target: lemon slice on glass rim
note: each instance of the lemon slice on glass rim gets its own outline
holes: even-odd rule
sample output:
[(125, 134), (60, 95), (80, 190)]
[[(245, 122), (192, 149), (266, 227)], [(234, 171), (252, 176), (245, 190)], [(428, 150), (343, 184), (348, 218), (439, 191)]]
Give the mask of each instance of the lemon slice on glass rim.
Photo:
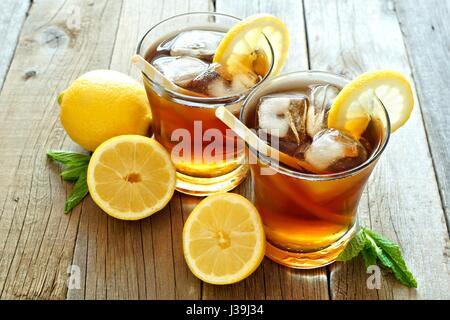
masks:
[(355, 138), (359, 138), (366, 128), (369, 123), (371, 118), (373, 99), (377, 98), (382, 102), (388, 113), (391, 126), (391, 132), (393, 132), (405, 124), (409, 118), (413, 109), (414, 101), (412, 89), (408, 81), (401, 73), (391, 70), (378, 70), (365, 73), (357, 77), (346, 85), (339, 93), (333, 102), (328, 115), (328, 127), (345, 131), (351, 133)]
[(271, 59), (272, 52), (268, 44), (269, 41), (273, 51), (273, 67), (270, 75), (273, 76), (279, 74), (285, 63), (287, 58), (289, 47), (289, 33), (286, 26), (278, 17), (267, 14), (255, 14), (239, 22), (229, 29), (220, 43), (214, 55), (213, 62), (217, 62), (225, 66), (229, 72), (233, 74), (240, 73), (247, 70), (255, 71), (258, 75), (263, 76), (269, 71), (270, 64), (268, 59)]

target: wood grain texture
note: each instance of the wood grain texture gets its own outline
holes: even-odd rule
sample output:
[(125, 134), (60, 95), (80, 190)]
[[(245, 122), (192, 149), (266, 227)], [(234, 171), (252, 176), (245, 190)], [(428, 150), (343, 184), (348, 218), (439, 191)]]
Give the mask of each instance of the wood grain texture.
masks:
[[(176, 193), (167, 207), (150, 218), (139, 222), (126, 222), (109, 217), (94, 205), (90, 199), (84, 200), (83, 207), (88, 206), (88, 210), (83, 210), (81, 215), (80, 232), (77, 238), (73, 264), (81, 266), (82, 274), (86, 274), (85, 291), (69, 290), (67, 299), (97, 299), (200, 299), (200, 282), (189, 271), (184, 261), (181, 244), (181, 238), (184, 221), (198, 199)], [(135, 53), (138, 42), (148, 29), (163, 19), (177, 14), (192, 11), (208, 11), (212, 5), (208, 0), (196, 1), (185, 1), (179, 0), (165, 1), (123, 0), (116, 34), (109, 40), (114, 46), (110, 60), (110, 69), (130, 74), (140, 81), (139, 72), (131, 65), (130, 58)]]
[[(0, 190), (1, 215), (0, 220), (0, 292), (2, 298), (53, 299), (64, 299), (66, 294), (67, 269), (71, 264), (80, 215), (83, 207), (79, 206), (69, 215), (62, 214), (65, 198), (71, 187), (60, 180), (58, 167), (45, 158), (48, 149), (77, 149), (60, 127), (56, 100), (58, 93), (79, 75), (88, 70), (108, 67), (114, 43), (103, 39), (113, 39), (115, 35), (115, 25), (120, 13), (120, 2), (98, 1), (91, 5), (87, 2), (63, 1), (40, 1), (34, 3), (24, 24), (14, 57), (0, 96), (0, 107), (1, 135), (0, 149), (3, 156), (0, 160), (2, 168)], [(74, 5), (84, 13), (79, 26), (67, 22), (72, 18)], [(35, 75), (28, 79), (23, 77), (25, 70), (34, 69)]]
[(308, 62), (305, 29), (302, 2), (293, 0), (274, 1), (254, 0), (216, 0), (216, 11), (233, 15), (240, 18), (245, 18), (250, 15), (260, 13), (267, 13), (272, 14), (280, 18), (286, 25), (289, 31), (290, 37), (290, 44), (289, 55), (287, 59), (286, 64), (282, 72), (284, 73), (292, 71), (308, 69)]
[[(389, 275), (384, 273), (381, 290), (368, 290), (366, 286), (367, 276), (361, 261), (356, 261), (349, 264), (336, 264), (330, 267), (331, 275), (330, 281), (331, 295), (332, 299), (422, 299), (427, 298), (444, 299), (450, 296), (448, 289), (450, 285), (448, 253), (449, 238), (444, 219), (444, 215), (427, 143), (421, 112), (421, 107), (416, 98), (416, 106), (408, 123), (393, 135), (370, 180), (359, 210), (360, 223), (370, 227), (401, 245), (406, 262), (418, 280), (418, 290), (413, 290), (402, 286)], [(352, 77), (365, 71), (382, 68), (398, 70), (411, 79), (411, 71), (403, 42), (401, 31), (391, 2), (381, 0), (366, 2), (362, 6), (360, 1), (318, 1), (306, 0), (305, 4), (311, 68), (331, 71)]]
[(396, 12), (412, 68), (414, 78), (417, 88), (427, 135), (437, 176), (444, 208), (447, 216), (447, 226), (450, 227), (450, 213), (449, 209), (450, 197), (450, 105), (446, 102), (450, 100), (450, 63), (449, 59), (450, 53), (450, 25), (449, 21), (450, 11), (450, 1), (427, 1), (423, 0), (417, 1), (405, 0), (407, 1), (395, 1)]
[(3, 85), (4, 79), (8, 71), (16, 46), (19, 34), (31, 3), (31, 1), (19, 0), (0, 1), (0, 42), (2, 45), (0, 52), (0, 92)]
[[(265, 258), (264, 262), (254, 274), (240, 283), (230, 286), (212, 286), (204, 284), (203, 289), (203, 299), (222, 299), (226, 298), (245, 299), (328, 299), (328, 291), (326, 269), (320, 269), (312, 271), (296, 270), (277, 265)], [(302, 3), (298, 1), (262, 1), (216, 0), (216, 11), (230, 14), (240, 17), (245, 17), (258, 13), (268, 13), (280, 17), (286, 24), (290, 32), (291, 42), (288, 61), (283, 72), (308, 69), (307, 49), (305, 35)], [(251, 199), (253, 197), (251, 187), (251, 179), (249, 178), (236, 190)]]
[[(448, 108), (444, 101), (449, 101), (448, 80), (450, 69), (448, 62), (449, 4), (444, 1), (400, 1), (374, 0), (361, 5), (361, 1), (304, 0), (304, 8), (301, 1), (225, 0), (169, 0), (163, 1), (117, 0), (51, 0), (31, 1), (8, 0), (0, 2), (0, 38), (2, 42), (0, 53), (0, 167), (0, 299), (344, 299), (450, 299), (450, 241), (443, 208), (448, 212)], [(184, 222), (194, 207), (201, 199), (176, 193), (167, 207), (150, 218), (137, 222), (127, 222), (109, 218), (88, 197), (68, 215), (63, 214), (64, 201), (72, 186), (59, 178), (60, 168), (46, 159), (45, 152), (50, 149), (81, 150), (66, 135), (60, 124), (56, 98), (74, 79), (88, 70), (109, 68), (130, 74), (138, 79), (138, 72), (132, 68), (129, 58), (134, 52), (139, 39), (150, 26), (169, 16), (179, 13), (214, 10), (243, 17), (260, 12), (274, 13), (285, 21), (291, 34), (290, 56), (284, 72), (310, 68), (333, 71), (351, 77), (372, 68), (394, 68), (415, 80), (418, 99), (413, 115), (407, 125), (394, 134), (364, 193), (359, 210), (361, 224), (368, 226), (402, 245), (406, 261), (417, 278), (420, 287), (414, 291), (400, 285), (388, 274), (384, 272), (381, 290), (367, 290), (367, 276), (361, 260), (310, 271), (288, 269), (265, 259), (259, 269), (248, 279), (232, 286), (212, 286), (202, 283), (188, 270), (182, 254), (181, 237)], [(66, 290), (67, 270), (73, 264), (81, 270), (81, 289)], [(250, 177), (233, 191), (252, 199), (252, 182)]]

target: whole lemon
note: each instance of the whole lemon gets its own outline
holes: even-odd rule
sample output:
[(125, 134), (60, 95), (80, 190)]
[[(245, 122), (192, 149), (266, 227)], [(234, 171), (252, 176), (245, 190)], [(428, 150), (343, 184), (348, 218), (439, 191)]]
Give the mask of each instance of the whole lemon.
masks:
[(103, 142), (115, 136), (129, 134), (146, 135), (152, 120), (150, 108), (143, 86), (127, 75), (116, 71), (108, 70), (94, 70), (84, 74), (77, 79), (65, 90), (61, 93), (58, 100), (61, 106), (60, 120), (64, 128), (73, 141), (89, 151), (93, 151)]

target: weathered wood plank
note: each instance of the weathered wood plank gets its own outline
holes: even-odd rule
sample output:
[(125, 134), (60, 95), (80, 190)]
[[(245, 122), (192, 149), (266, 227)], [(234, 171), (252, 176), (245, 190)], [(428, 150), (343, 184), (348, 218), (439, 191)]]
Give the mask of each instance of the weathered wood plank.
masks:
[(260, 13), (267, 13), (275, 15), (281, 18), (288, 28), (290, 36), (290, 46), (289, 55), (284, 68), (283, 72), (308, 69), (308, 61), (303, 14), (303, 10), (301, 1), (288, 0), (282, 1), (267, 1), (249, 0), (245, 1), (235, 0), (216, 0), (216, 11), (233, 15), (240, 18), (245, 18), (250, 15)]
[[(139, 222), (125, 222), (109, 217), (99, 209), (90, 206), (88, 211), (83, 208), (74, 257), (74, 264), (80, 265), (83, 273), (86, 273), (85, 294), (80, 297), (75, 290), (69, 290), (68, 299), (86, 298), (123, 299), (200, 299), (200, 281), (191, 274), (183, 258), (181, 237), (184, 221), (192, 208), (192, 202), (197, 200), (176, 193), (167, 207), (150, 218)], [(111, 69), (130, 74), (140, 81), (139, 72), (130, 64), (130, 58), (135, 52), (138, 43), (143, 34), (153, 25), (165, 18), (181, 13), (192, 11), (208, 11), (211, 6), (210, 0), (194, 1), (153, 1), (133, 0), (123, 2), (116, 36), (109, 41), (115, 43), (110, 65)]]
[[(108, 67), (137, 76), (128, 59), (143, 31), (163, 18), (177, 13), (211, 9), (210, 1), (167, 1), (159, 3), (140, 1), (103, 1), (92, 2), (39, 1), (34, 3), (24, 24), (12, 64), (7, 62), (8, 73), (0, 97), (0, 149), (2, 153), (0, 179), (0, 298), (66, 298), (67, 267), (73, 263), (81, 269), (81, 289), (67, 291), (68, 299), (163, 299), (223, 299), (328, 299), (326, 269), (301, 271), (284, 268), (266, 259), (253, 276), (238, 284), (224, 287), (203, 285), (187, 270), (181, 250), (181, 232), (184, 221), (199, 199), (176, 193), (169, 206), (152, 217), (139, 222), (125, 222), (109, 218), (88, 198), (68, 216), (62, 214), (65, 197), (72, 187), (60, 181), (58, 168), (44, 159), (47, 149), (77, 149), (60, 127), (55, 99), (58, 93), (80, 74), (88, 70)], [(407, 261), (419, 282), (419, 290), (409, 290), (399, 285), (388, 274), (383, 277), (381, 290), (368, 290), (365, 285), (367, 276), (361, 261), (331, 266), (331, 299), (449, 298), (449, 240), (420, 112), (422, 108), (444, 201), (448, 200), (447, 158), (448, 132), (444, 101), (448, 90), (435, 86), (446, 83), (449, 69), (445, 56), (448, 26), (440, 15), (450, 10), (440, 2), (430, 5), (398, 1), (395, 13), (391, 2), (375, 1), (361, 7), (357, 1), (309, 1), (305, 2), (312, 68), (330, 70), (352, 76), (369, 69), (390, 67), (411, 74), (396, 14), (399, 18), (412, 64), (420, 102), (407, 126), (394, 135), (367, 188), (360, 207), (361, 224), (370, 226), (401, 244)], [(216, 10), (244, 17), (257, 12), (271, 12), (287, 22), (292, 38), (290, 59), (285, 71), (307, 68), (302, 5), (296, 2), (218, 1)], [(248, 178), (236, 191), (252, 198), (251, 182)], [(7, 34), (6, 44), (18, 29), (2, 31), (0, 23), (0, 34)], [(79, 28), (72, 21), (74, 12), (82, 13)], [(0, 3), (0, 22), (5, 7), (14, 2)], [(20, 16), (25, 2), (11, 12)], [(1, 70), (4, 51), (0, 52), (0, 88), (2, 79)], [(375, 22), (368, 25), (367, 15)]]
[[(370, 180), (360, 207), (360, 222), (399, 243), (403, 250), (405, 259), (418, 282), (418, 290), (408, 289), (400, 285), (389, 275), (384, 274), (380, 290), (368, 290), (366, 286), (367, 276), (361, 261), (348, 264), (336, 264), (331, 267), (331, 298), (336, 299), (400, 299), (431, 298), (440, 299), (449, 298), (450, 276), (449, 278), (448, 244), (449, 238), (446, 227), (437, 185), (429, 152), (419, 104), (417, 102), (412, 117), (406, 125), (392, 136), (388, 146)], [(352, 77), (367, 70), (383, 68), (389, 68), (399, 70), (411, 78), (411, 72), (396, 15), (391, 2), (379, 0), (366, 2), (362, 6), (360, 1), (314, 1), (306, 0), (305, 5), (311, 68), (331, 71)]]
[(0, 91), (9, 68), (16, 46), (19, 34), (26, 16), (26, 14), (31, 4), (31, 1), (19, 0), (0, 1), (0, 43), (2, 44), (2, 48), (0, 51)]
[[(66, 294), (67, 268), (71, 265), (75, 239), (82, 207), (78, 207), (69, 215), (63, 215), (64, 200), (71, 187), (61, 182), (58, 168), (46, 160), (46, 151), (50, 149), (76, 149), (75, 145), (67, 138), (60, 127), (56, 97), (76, 77), (87, 70), (108, 67), (114, 43), (104, 39), (114, 39), (116, 27), (120, 11), (120, 1), (77, 2), (57, 1), (39, 1), (34, 3), (24, 24), (15, 54), (0, 96), (0, 120), (2, 124), (0, 131), (1, 140), (0, 145), (2, 156), (0, 163), (3, 169), (0, 175), (0, 201), (1, 205), (0, 230), (0, 290), (2, 298), (37, 298), (41, 299), (64, 298)], [(82, 12), (82, 19), (71, 23), (75, 6)], [(29, 78), (23, 77), (25, 71), (33, 69), (36, 74)]]
[[(280, 266), (270, 261), (266, 258), (261, 267), (250, 277), (240, 283), (230, 286), (212, 286), (204, 284), (203, 289), (203, 299), (222, 299), (227, 298), (244, 299), (248, 298), (255, 299), (328, 299), (328, 294), (326, 268), (312, 271), (295, 270)], [(231, 14), (243, 18), (256, 13), (269, 13), (280, 17), (286, 24), (290, 32), (291, 44), (288, 61), (283, 72), (308, 69), (308, 62), (305, 35), (302, 3), (298, 1), (244, 1), (237, 0), (229, 1), (216, 0), (216, 11)], [(250, 178), (236, 190), (251, 199), (252, 195)]]
[(422, 109), (422, 113), (435, 169), (437, 176), (444, 208), (447, 216), (447, 226), (450, 226), (450, 212), (448, 206), (450, 202), (450, 167), (449, 163), (450, 155), (450, 109), (447, 101), (450, 101), (450, 66), (449, 59), (450, 37), (450, 25), (448, 21), (450, 14), (450, 1), (395, 1), (396, 12), (400, 23), (400, 27), (404, 36), (404, 40), (410, 61)]

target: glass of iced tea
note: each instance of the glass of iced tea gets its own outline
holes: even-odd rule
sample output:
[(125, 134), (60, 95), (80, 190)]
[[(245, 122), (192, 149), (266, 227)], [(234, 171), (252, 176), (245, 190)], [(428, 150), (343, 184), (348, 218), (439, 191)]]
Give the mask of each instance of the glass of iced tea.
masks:
[(346, 78), (330, 73), (329, 72), (295, 72), (274, 78), (264, 83), (253, 91), (245, 102), (240, 115), (241, 121), (258, 132), (259, 136), (282, 152), (306, 162), (314, 167), (316, 173), (290, 168), (275, 160), (268, 158), (249, 147), (249, 159), (254, 186), (255, 204), (263, 220), (267, 241), (266, 256), (280, 264), (295, 268), (315, 268), (331, 263), (342, 251), (355, 230), (357, 208), (365, 185), (388, 141), (390, 132), (389, 118), (380, 100), (374, 99), (372, 107), (373, 114), (366, 129), (360, 137), (355, 138), (344, 132), (328, 127), (327, 122), (328, 111), (334, 98), (347, 82)]
[(137, 52), (172, 82), (193, 94), (182, 94), (165, 88), (146, 75), (142, 74), (144, 84), (150, 104), (153, 118), (153, 132), (155, 137), (169, 152), (177, 171), (177, 190), (184, 193), (202, 196), (230, 190), (239, 184), (246, 176), (249, 167), (245, 164), (244, 143), (214, 115), (215, 109), (219, 106), (224, 106), (238, 116), (243, 101), (251, 89), (263, 82), (271, 70), (273, 62), (273, 51), (268, 40), (258, 49), (255, 69), (241, 74), (230, 74), (226, 68), (218, 63), (213, 63), (214, 53), (226, 31), (240, 20), (232, 16), (216, 13), (189, 13), (172, 17), (158, 23), (145, 34), (138, 46)]

